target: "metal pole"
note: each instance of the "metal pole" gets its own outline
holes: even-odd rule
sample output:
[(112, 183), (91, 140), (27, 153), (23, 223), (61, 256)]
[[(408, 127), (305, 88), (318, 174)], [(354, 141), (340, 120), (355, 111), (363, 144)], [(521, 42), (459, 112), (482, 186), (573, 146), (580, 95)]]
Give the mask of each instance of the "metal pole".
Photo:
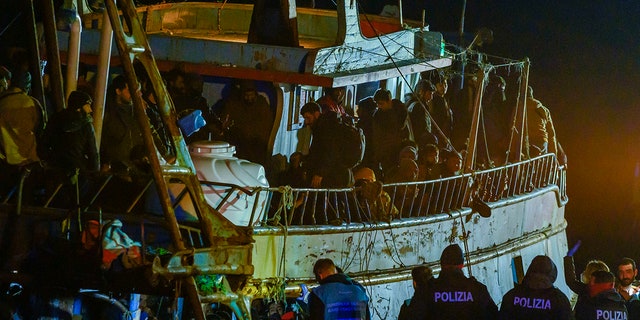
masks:
[(99, 151), (100, 149), (102, 128), (104, 115), (104, 109), (106, 102), (106, 95), (109, 72), (111, 53), (112, 47), (113, 31), (107, 10), (105, 10), (103, 14), (99, 54), (97, 65), (96, 80), (94, 96), (93, 114), (94, 120), (94, 127), (96, 138), (96, 144)]
[(47, 50), (47, 57), (51, 72), (50, 74), (51, 96), (54, 105), (57, 111), (62, 110), (66, 108), (62, 85), (63, 82), (61, 64), (57, 34), (57, 29), (55, 19), (53, 0), (42, 0), (44, 16), (43, 17), (44, 31)]

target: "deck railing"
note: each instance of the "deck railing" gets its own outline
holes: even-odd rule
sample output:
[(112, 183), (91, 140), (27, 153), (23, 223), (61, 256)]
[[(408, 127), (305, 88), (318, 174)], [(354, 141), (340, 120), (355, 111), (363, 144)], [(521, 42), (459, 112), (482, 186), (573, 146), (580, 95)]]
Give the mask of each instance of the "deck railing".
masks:
[[(201, 181), (204, 190), (215, 190), (215, 203), (209, 203), (225, 216), (224, 208), (235, 206), (233, 214), (245, 214), (247, 226), (290, 225), (337, 225), (367, 222), (388, 222), (394, 219), (424, 217), (431, 214), (446, 213), (471, 207), (477, 208), (474, 204), (484, 204), (528, 193), (537, 189), (553, 185), (558, 187), (560, 203), (567, 202), (566, 187), (566, 168), (558, 164), (555, 155), (549, 154), (515, 164), (429, 181), (384, 184), (377, 182), (358, 183), (356, 187), (337, 189), (319, 189), (280, 187), (262, 188), (242, 187), (231, 184), (206, 181)], [(116, 180), (109, 176), (100, 178), (96, 193), (85, 194), (85, 199), (80, 200), (82, 209), (80, 213), (95, 211), (94, 202), (104, 196), (102, 190)], [(206, 246), (199, 231), (193, 223), (182, 221), (181, 231), (186, 241), (194, 248)], [(146, 207), (141, 204), (150, 197), (142, 196), (154, 188), (148, 182), (133, 199), (132, 203), (124, 204), (126, 209), (115, 213), (128, 215), (136, 208)], [(174, 209), (191, 201), (191, 195), (184, 190), (172, 195)], [(60, 187), (45, 200), (44, 208), (48, 207), (57, 196)], [(15, 193), (11, 193), (3, 200), (6, 204)], [(237, 210), (239, 202), (244, 203), (243, 210)], [(192, 219), (197, 219), (193, 212)]]
[[(559, 165), (554, 155), (548, 154), (515, 164), (429, 181), (382, 184), (371, 182), (359, 183), (356, 187), (337, 189), (321, 189), (278, 187), (268, 188), (243, 188), (210, 182), (203, 182), (208, 186), (227, 187), (226, 192), (233, 193), (245, 191), (247, 196), (255, 197), (254, 205), (266, 197), (268, 201), (265, 207), (256, 207), (244, 213), (252, 217), (253, 225), (340, 225), (344, 223), (383, 222), (399, 218), (423, 217), (431, 214), (446, 213), (484, 203), (493, 202), (531, 192), (536, 189), (554, 185), (558, 187), (560, 201), (566, 201), (566, 172), (564, 167)], [(259, 209), (263, 213), (257, 223), (253, 219)]]

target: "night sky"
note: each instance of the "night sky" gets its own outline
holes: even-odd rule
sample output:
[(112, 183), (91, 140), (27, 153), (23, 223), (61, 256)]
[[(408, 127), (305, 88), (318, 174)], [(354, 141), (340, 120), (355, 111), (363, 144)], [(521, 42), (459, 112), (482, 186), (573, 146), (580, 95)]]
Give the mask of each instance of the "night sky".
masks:
[[(628, 256), (640, 262), (640, 204), (633, 202), (634, 169), (640, 158), (640, 41), (640, 1), (478, 1), (468, 0), (465, 31), (473, 32), (480, 27), (487, 27), (494, 31), (494, 42), (480, 49), (485, 52), (514, 59), (531, 58), (530, 83), (535, 88), (535, 96), (550, 109), (558, 137), (568, 156), (568, 194), (570, 198), (566, 211), (569, 246), (579, 239), (584, 243), (576, 254), (576, 266), (580, 271), (587, 261), (594, 258), (604, 259), (612, 268), (619, 257)], [(449, 16), (432, 14), (429, 22), (432, 31), (459, 30), (460, 1), (434, 1), (433, 6), (445, 6)]]

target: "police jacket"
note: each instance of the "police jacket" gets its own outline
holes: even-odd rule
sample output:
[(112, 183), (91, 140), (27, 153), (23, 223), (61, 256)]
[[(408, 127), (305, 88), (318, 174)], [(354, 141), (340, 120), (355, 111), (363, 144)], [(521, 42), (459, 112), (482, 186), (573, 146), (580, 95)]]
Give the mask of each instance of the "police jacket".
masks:
[(502, 301), (500, 312), (500, 319), (506, 320), (509, 319), (572, 319), (572, 312), (570, 303), (564, 293), (552, 285), (557, 277), (557, 268), (551, 259), (546, 256), (537, 256), (532, 262), (521, 284), (516, 287), (505, 294)]
[(320, 281), (320, 286), (313, 289), (309, 298), (310, 320), (334, 320), (345, 319), (354, 320), (358, 319), (363, 320), (370, 320), (370, 315), (368, 305), (369, 299), (364, 288), (344, 274), (339, 273), (327, 277)]
[(495, 303), (491, 297), (485, 285), (479, 282), (474, 278), (467, 278), (463, 273), (461, 269), (455, 268), (443, 268), (438, 278), (430, 282), (427, 297), (429, 311), (429, 315), (425, 315), (422, 319), (437, 320), (454, 319), (458, 320), (469, 319), (497, 319), (498, 313), (498, 309)]
[(617, 320), (628, 319), (627, 309), (626, 308), (624, 299), (613, 289), (604, 291), (589, 299), (582, 299), (580, 304), (576, 304), (575, 309), (575, 320), (593, 320), (598, 319)]

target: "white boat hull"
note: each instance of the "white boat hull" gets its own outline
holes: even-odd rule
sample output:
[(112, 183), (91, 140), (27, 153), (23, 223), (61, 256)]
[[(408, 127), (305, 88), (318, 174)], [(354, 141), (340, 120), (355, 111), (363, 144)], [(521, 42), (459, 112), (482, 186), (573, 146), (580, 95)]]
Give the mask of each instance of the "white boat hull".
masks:
[[(330, 258), (349, 275), (366, 286), (371, 298), (374, 318), (383, 319), (396, 316), (403, 301), (411, 297), (413, 293), (410, 271), (412, 266), (427, 263), (438, 273), (440, 255), (443, 249), (452, 242), (465, 246), (460, 239), (465, 229), (469, 236), (467, 241), (471, 273), (479, 280), (487, 285), (495, 301), (499, 304), (503, 294), (512, 288), (515, 281), (512, 265), (513, 258), (520, 256), (526, 267), (536, 255), (548, 255), (558, 264), (562, 264), (562, 258), (568, 249), (565, 231), (567, 225), (557, 187), (547, 187), (522, 196), (513, 197), (491, 204), (491, 217), (484, 218), (467, 208), (449, 214), (440, 214), (427, 217), (395, 220), (391, 223), (370, 223), (317, 227), (301, 226), (256, 228), (254, 232), (255, 242), (253, 248), (254, 284), (263, 283), (275, 278), (286, 278), (288, 295), (296, 295), (299, 283), (313, 284), (313, 265), (318, 258)], [(564, 293), (569, 293), (561, 272), (556, 284)]]

